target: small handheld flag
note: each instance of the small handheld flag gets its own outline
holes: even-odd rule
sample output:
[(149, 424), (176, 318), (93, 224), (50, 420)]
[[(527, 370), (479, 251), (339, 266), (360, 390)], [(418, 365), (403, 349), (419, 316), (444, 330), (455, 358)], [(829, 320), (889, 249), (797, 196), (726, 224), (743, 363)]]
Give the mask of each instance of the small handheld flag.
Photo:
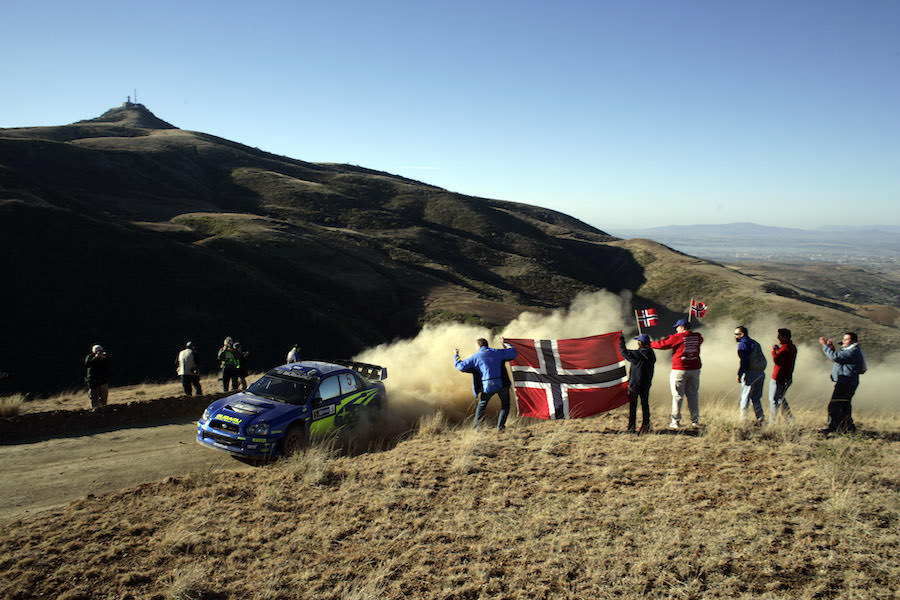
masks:
[(693, 299), (691, 300), (690, 315), (691, 317), (695, 316), (699, 318), (705, 317), (708, 307), (704, 302), (700, 301), (696, 301)]
[(635, 313), (639, 331), (643, 327), (648, 327), (658, 325), (658, 318), (656, 308), (650, 308), (648, 309), (636, 310)]

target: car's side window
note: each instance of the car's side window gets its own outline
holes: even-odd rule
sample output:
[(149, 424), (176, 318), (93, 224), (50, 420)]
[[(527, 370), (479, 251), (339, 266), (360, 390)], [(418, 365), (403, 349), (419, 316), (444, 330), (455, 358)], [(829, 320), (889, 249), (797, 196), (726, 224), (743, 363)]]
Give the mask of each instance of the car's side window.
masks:
[(323, 402), (327, 402), (328, 400), (333, 399), (341, 394), (340, 387), (339, 376), (331, 376), (322, 381), (319, 386), (318, 396)]
[(347, 372), (338, 375), (340, 380), (341, 394), (346, 394), (359, 389), (360, 385), (358, 379), (353, 373)]

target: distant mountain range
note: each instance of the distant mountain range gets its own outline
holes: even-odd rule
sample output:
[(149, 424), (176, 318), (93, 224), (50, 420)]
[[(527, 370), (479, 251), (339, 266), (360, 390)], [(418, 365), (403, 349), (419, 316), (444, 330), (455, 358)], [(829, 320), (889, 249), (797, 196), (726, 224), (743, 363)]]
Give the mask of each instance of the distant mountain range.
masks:
[(610, 233), (627, 238), (649, 238), (681, 251), (713, 260), (760, 260), (789, 261), (806, 260), (861, 264), (900, 264), (900, 226), (880, 225), (861, 227), (848, 227), (832, 226), (808, 229), (765, 226), (752, 223), (731, 223), (669, 226), (641, 229), (618, 229)]

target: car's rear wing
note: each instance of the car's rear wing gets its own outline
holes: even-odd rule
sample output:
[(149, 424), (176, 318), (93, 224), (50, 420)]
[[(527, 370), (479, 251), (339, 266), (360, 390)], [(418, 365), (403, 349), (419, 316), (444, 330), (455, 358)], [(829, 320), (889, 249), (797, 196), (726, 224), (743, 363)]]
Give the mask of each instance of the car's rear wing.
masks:
[(331, 360), (330, 362), (352, 369), (364, 377), (371, 380), (383, 380), (387, 378), (387, 368), (371, 364), (346, 360)]

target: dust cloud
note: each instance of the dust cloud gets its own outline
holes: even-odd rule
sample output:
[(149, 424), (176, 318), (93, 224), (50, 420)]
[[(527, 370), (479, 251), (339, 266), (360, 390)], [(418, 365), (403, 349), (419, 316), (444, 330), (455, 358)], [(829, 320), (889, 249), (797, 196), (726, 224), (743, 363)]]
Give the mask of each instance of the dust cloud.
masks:
[[(458, 348), (463, 358), (477, 351), (476, 338), (485, 337), (494, 348), (500, 346), (500, 337), (548, 339), (577, 338), (623, 330), (630, 348), (637, 347), (631, 339), (637, 332), (630, 306), (631, 297), (628, 292), (618, 295), (604, 291), (575, 296), (569, 308), (544, 313), (524, 312), (497, 333), (483, 327), (454, 323), (426, 325), (416, 337), (383, 344), (363, 351), (354, 359), (387, 367), (389, 376), (386, 382), (391, 412), (412, 420), (440, 409), (450, 419), (459, 420), (472, 414), (475, 406), (471, 376), (457, 371), (453, 363), (454, 348)], [(762, 345), (768, 364), (762, 401), (767, 417), (769, 384), (773, 367), (770, 351), (778, 328), (786, 325), (775, 315), (765, 315), (744, 323), (722, 321), (712, 324), (696, 323), (696, 330), (705, 337), (700, 354), (703, 363), (700, 388), (701, 420), (705, 405), (733, 406), (735, 421), (738, 416), (740, 386), (736, 379), (738, 360), (733, 333), (735, 325), (746, 325), (751, 337)], [(798, 355), (793, 384), (786, 397), (793, 408), (821, 409), (824, 426), (825, 410), (833, 385), (829, 379), (831, 364), (822, 352), (817, 340), (795, 339)], [(863, 377), (853, 405), (855, 409), (886, 410), (893, 391), (900, 389), (900, 371), (888, 365), (896, 365), (900, 354), (881, 360), (867, 355), (869, 370)], [(657, 350), (657, 365), (651, 397), (651, 412), (656, 420), (669, 414), (671, 402), (669, 382), (671, 350)], [(662, 323), (644, 330), (655, 340), (674, 333), (673, 323)], [(822, 332), (829, 337), (838, 338), (842, 332)], [(865, 339), (860, 344), (865, 351)]]

